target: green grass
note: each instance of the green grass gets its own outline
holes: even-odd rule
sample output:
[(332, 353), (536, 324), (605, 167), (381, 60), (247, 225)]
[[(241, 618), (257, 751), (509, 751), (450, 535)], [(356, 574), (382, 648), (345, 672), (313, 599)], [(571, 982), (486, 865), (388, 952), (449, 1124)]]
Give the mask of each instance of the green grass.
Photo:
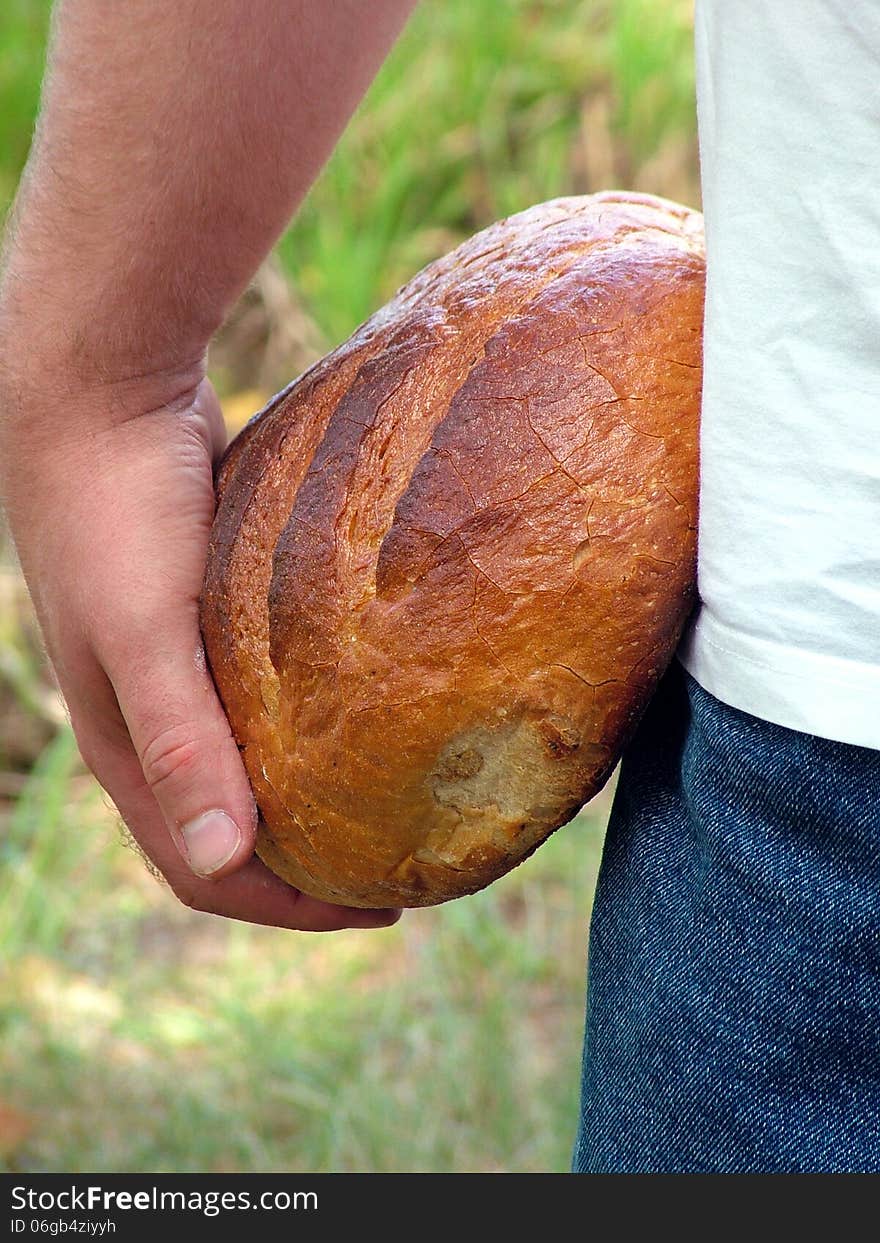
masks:
[(608, 69), (614, 85), (617, 130), (627, 148), (630, 159), (636, 162), (650, 159), (671, 135), (692, 134), (695, 126), (695, 90), (692, 45), (692, 0), (624, 0), (616, 5), (609, 32)]
[(588, 101), (606, 95), (618, 159), (605, 176), (617, 182), (637, 183), (639, 163), (654, 156), (670, 136), (692, 139), (695, 125), (689, 6), (678, 0), (618, 0), (617, 4), (582, 0), (518, 0), (445, 3), (429, 2), (421, 6), (376, 80), (364, 104), (279, 249), (286, 268), (329, 344), (342, 339), (420, 267), (491, 221), (550, 197), (610, 188), (607, 183), (593, 185), (583, 148), (597, 139), (585, 122)]
[[(393, 930), (311, 937), (237, 925), (184, 911), (126, 849), (96, 787), (80, 768), (71, 736), (47, 707), (48, 689), (24, 622), (3, 614), (0, 629), (0, 1167), (24, 1170), (565, 1170), (576, 1119), (587, 921), (600, 849), (605, 804), (584, 813), (518, 870), (482, 894), (433, 910), (411, 913)], [(424, 0), (278, 251), (297, 297), (328, 347), (344, 337), (418, 268), (488, 222), (548, 197), (622, 185), (698, 201), (688, 1), (679, 0)], [(38, 97), (49, 6), (46, 0), (6, 0), (0, 8), (0, 213), (11, 200), (28, 148)], [(4, 1106), (31, 1122), (26, 1138), (4, 1134)]]
[(27, 155), (38, 104), (50, 5), (43, 0), (4, 0), (0, 14), (0, 208), (4, 207), (11, 199)]

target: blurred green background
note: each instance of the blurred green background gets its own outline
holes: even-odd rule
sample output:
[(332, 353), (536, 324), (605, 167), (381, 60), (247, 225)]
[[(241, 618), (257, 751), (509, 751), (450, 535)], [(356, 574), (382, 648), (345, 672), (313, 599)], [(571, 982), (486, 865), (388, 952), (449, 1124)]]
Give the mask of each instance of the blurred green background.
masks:
[[(576, 1122), (587, 923), (609, 797), (607, 790), (521, 868), (480, 895), (428, 911), (410, 913), (393, 929), (308, 936), (247, 927), (183, 910), (123, 843), (117, 818), (82, 765), (49, 677), (11, 548), (0, 547), (0, 1169), (28, 1171), (526, 1171), (566, 1169)], [(617, 187), (645, 190), (699, 205), (692, 62), (692, 0), (424, 0), (306, 203), (215, 342), (210, 365), (232, 431), (306, 364), (344, 338), (421, 266), (494, 219), (550, 197)], [(43, 66), (50, 0), (4, 0), (0, 13), (0, 213), (7, 210), (28, 151)]]

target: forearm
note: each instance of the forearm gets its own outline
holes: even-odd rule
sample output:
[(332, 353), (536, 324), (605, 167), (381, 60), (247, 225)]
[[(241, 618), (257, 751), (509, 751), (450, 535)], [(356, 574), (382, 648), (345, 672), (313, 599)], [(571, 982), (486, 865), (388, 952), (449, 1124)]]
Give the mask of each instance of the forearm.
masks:
[(208, 341), (308, 189), (415, 1), (405, 0), (212, 0), (63, 0), (56, 13), (41, 119), (9, 232), (0, 297), (0, 366), (15, 384), (32, 364), (66, 388), (135, 384), (141, 376), (189, 377), (198, 373)]

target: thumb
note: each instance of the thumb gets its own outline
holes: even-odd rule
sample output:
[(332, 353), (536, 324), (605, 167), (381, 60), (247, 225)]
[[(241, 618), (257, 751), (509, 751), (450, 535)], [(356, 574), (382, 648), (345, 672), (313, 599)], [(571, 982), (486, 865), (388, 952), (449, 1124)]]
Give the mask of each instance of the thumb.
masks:
[(164, 817), (169, 832), (190, 869), (199, 876), (222, 877), (238, 869), (253, 855), (257, 818), (257, 810), (241, 758), (208, 670), (196, 621), (190, 632), (175, 639), (165, 626), (141, 643), (137, 663), (108, 673), (145, 779)]

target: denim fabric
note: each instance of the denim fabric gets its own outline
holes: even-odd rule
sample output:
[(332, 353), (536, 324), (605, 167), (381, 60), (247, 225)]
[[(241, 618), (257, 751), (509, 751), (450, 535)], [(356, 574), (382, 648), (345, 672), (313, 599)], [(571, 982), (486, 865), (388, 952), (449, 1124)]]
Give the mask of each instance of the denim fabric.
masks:
[(834, 742), (765, 722), (717, 701), (675, 663), (666, 676), (625, 756), (608, 830), (592, 920), (581, 1122), (574, 1158), (575, 1172), (875, 1172), (880, 1170), (880, 751)]

